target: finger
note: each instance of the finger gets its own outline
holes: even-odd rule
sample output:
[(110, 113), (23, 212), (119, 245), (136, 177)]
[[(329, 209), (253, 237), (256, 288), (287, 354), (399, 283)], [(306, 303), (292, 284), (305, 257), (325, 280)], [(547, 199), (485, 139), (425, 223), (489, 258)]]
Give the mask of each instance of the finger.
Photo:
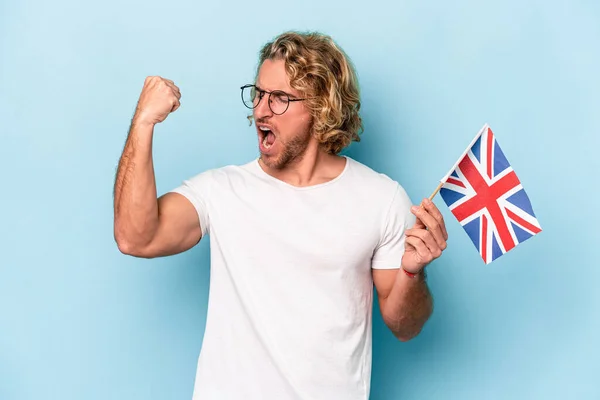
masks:
[[(435, 205), (428, 199), (424, 199), (422, 203), (420, 208), (424, 211), (424, 222), (428, 229), (433, 233), (436, 240), (442, 249), (446, 248), (447, 233), (445, 230), (445, 226), (443, 218), (441, 214)], [(429, 211), (432, 209), (433, 207), (433, 211)]]
[(168, 86), (175, 91), (179, 92), (180, 91), (179, 87), (174, 84), (175, 83), (170, 82), (166, 82), (167, 87)]
[(172, 83), (168, 82), (166, 82), (166, 84), (173, 92), (178, 98), (182, 98), (181, 97), (180, 89), (177, 86)]
[(412, 209), (413, 214), (415, 214), (417, 218), (421, 220), (426, 227), (431, 232), (441, 248), (444, 249), (446, 248), (446, 242), (443, 234), (439, 224), (435, 218), (427, 212), (425, 208), (421, 206), (419, 207), (413, 206)]
[(437, 220), (442, 232), (444, 240), (448, 240), (448, 234), (445, 226), (445, 222), (443, 217), (441, 213), (437, 207), (433, 202), (426, 198), (423, 202), (424, 207), (426, 208), (430, 215), (431, 215)]
[[(424, 223), (417, 217), (414, 226), (413, 224), (413, 228), (418, 229), (426, 229), (426, 227)], [(414, 212), (413, 213), (414, 215)]]
[(144, 86), (148, 86), (149, 85), (157, 80), (157, 77), (155, 76), (147, 76), (144, 81)]
[(181, 98), (181, 94), (179, 90), (177, 89), (173, 89), (173, 92), (174, 94), (177, 98), (179, 101)]
[(426, 264), (432, 261), (433, 257), (431, 253), (428, 248), (422, 240), (417, 237), (413, 236), (406, 236), (406, 242), (410, 245), (414, 247), (419, 257), (419, 261)]
[(407, 237), (413, 237), (417, 238), (423, 242), (427, 247), (432, 256), (436, 258), (440, 257), (442, 253), (442, 250), (435, 239), (430, 231), (422, 229), (410, 229), (405, 232)]
[(168, 86), (172, 88), (176, 88), (178, 89), (174, 82), (175, 81), (169, 80), (171, 79), (162, 78), (162, 82)]
[(180, 106), (180, 103), (178, 99), (174, 99), (174, 100), (173, 104), (174, 103), (173, 107), (171, 111), (172, 112), (176, 111)]

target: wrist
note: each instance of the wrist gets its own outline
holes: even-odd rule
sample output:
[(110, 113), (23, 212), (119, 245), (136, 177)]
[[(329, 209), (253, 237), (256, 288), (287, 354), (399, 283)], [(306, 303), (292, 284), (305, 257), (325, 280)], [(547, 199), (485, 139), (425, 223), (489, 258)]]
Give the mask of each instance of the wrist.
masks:
[(417, 273), (413, 273), (408, 271), (403, 268), (402, 269), (402, 270), (406, 276), (407, 276), (412, 279), (413, 278), (414, 278), (419, 274)]
[(131, 126), (133, 127), (147, 131), (153, 131), (155, 124), (151, 122), (146, 121), (133, 118)]
[(136, 126), (136, 127), (148, 129), (153, 129), (156, 123), (151, 119), (147, 118), (144, 114), (140, 112), (136, 112), (132, 120), (132, 125)]
[(416, 272), (409, 271), (407, 270), (402, 266), (400, 268), (405, 276), (406, 276), (410, 279), (415, 279), (418, 277), (425, 277), (425, 273), (424, 268)]
[(134, 117), (131, 122), (130, 130), (128, 135), (144, 140), (151, 140), (153, 136), (155, 124), (138, 118)]

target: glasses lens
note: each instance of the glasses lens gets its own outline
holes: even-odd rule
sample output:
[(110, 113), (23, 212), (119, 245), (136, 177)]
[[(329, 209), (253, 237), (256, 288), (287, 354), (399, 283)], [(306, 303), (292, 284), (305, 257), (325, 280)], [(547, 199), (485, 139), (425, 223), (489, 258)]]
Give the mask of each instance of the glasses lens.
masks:
[(270, 106), (273, 113), (278, 114), (283, 114), (287, 110), (289, 102), (289, 96), (283, 92), (273, 91), (270, 97)]
[(251, 86), (249, 87), (244, 87), (242, 94), (242, 98), (244, 103), (246, 107), (250, 108), (254, 108), (257, 104), (258, 100), (258, 98), (255, 87)]

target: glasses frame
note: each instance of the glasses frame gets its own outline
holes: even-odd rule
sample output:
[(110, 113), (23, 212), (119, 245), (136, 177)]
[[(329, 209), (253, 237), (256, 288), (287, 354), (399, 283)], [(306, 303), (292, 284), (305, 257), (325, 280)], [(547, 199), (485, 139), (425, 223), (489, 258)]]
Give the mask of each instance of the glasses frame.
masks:
[[(276, 115), (281, 115), (285, 113), (288, 109), (291, 101), (292, 102), (307, 100), (306, 98), (291, 98), (289, 94), (285, 92), (280, 90), (268, 91), (260, 89), (254, 84), (246, 84), (240, 88), (241, 90), (241, 98), (243, 103), (247, 108), (251, 109), (255, 109), (260, 103), (265, 95), (265, 94), (269, 94), (268, 101), (268, 106), (272, 113)], [(285, 109), (282, 113), (277, 113), (272, 109), (270, 99), (273, 93), (287, 97), (287, 104)], [(259, 99), (253, 107), (249, 107), (244, 100), (244, 90), (248, 88), (254, 88), (255, 91), (258, 92)]]

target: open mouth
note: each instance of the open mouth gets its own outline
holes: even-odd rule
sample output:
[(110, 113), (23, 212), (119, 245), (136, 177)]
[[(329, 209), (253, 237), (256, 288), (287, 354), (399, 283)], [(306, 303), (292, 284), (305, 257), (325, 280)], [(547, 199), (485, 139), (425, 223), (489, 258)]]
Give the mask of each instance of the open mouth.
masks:
[(268, 150), (272, 147), (276, 140), (276, 137), (270, 127), (266, 126), (258, 126), (259, 138), (261, 146), (264, 150)]

